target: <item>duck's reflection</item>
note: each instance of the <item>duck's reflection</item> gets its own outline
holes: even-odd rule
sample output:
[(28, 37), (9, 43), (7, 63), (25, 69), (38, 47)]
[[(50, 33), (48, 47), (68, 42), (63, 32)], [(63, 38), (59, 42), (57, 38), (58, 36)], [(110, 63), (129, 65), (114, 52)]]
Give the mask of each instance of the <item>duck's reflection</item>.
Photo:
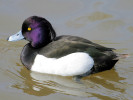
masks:
[(24, 93), (27, 93), (31, 95), (42, 96), (48, 95), (56, 92), (59, 92), (72, 95), (84, 96), (88, 96), (88, 93), (83, 92), (85, 91), (81, 91), (78, 89), (84, 88), (86, 87), (82, 84), (80, 84), (76, 82), (71, 78), (73, 77), (67, 77), (52, 75), (37, 73), (35, 72), (31, 72), (24, 68), (22, 68), (20, 72), (19, 70), (19, 74), (24, 78), (23, 83), (18, 83), (12, 86), (18, 89), (22, 89)]
[[(23, 92), (31, 95), (39, 96), (43, 96), (48, 95), (52, 93), (54, 93), (54, 91), (48, 88), (43, 86), (42, 84), (37, 81), (34, 80), (30, 75), (30, 70), (29, 72), (26, 68), (22, 68), (21, 71), (17, 71), (19, 72), (20, 76), (23, 80), (20, 82), (15, 83), (17, 84), (12, 85), (12, 87), (23, 90)], [(20, 81), (19, 79), (18, 81)]]
[(122, 98), (124, 98), (124, 95), (123, 97), (122, 96), (122, 93), (126, 90), (125, 89), (122, 83), (118, 82), (121, 80), (123, 80), (123, 78), (120, 78), (116, 71), (114, 70), (107, 71), (100, 73), (88, 76), (88, 77), (83, 78), (81, 83), (79, 83), (73, 80), (72, 77), (65, 77), (53, 75), (44, 74), (33, 72), (31, 72), (24, 68), (23, 67), (19, 73), (24, 79), (22, 84), (18, 84), (18, 83), (12, 86), (18, 89), (22, 89), (24, 93), (27, 93), (31, 95), (42, 96), (48, 95), (56, 92), (63, 93), (68, 95), (72, 95), (86, 97), (94, 97), (94, 96), (100, 99), (102, 99), (105, 97), (116, 99), (116, 98), (120, 99), (122, 97)]
[(65, 77), (53, 75), (43, 74), (32, 72), (30, 74), (32, 78), (33, 81), (39, 82), (39, 84), (41, 84), (43, 86), (53, 90), (57, 92), (57, 91), (60, 92), (67, 94), (82, 96), (88, 96), (88, 93), (83, 92), (85, 91), (80, 91), (81, 87), (83, 89), (87, 88), (82, 84), (80, 84), (76, 82), (73, 80), (72, 81), (72, 77)]

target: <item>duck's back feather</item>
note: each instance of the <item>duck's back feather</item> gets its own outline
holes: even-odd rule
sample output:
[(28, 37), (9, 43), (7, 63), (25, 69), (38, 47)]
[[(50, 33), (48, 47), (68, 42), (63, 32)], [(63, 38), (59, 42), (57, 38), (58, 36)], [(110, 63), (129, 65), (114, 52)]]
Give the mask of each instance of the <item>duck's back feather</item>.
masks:
[(51, 58), (51, 57), (58, 58), (59, 58), (63, 56), (67, 55), (71, 53), (78, 52), (88, 52), (90, 54), (92, 51), (92, 55), (95, 56), (95, 55), (97, 56), (102, 53), (102, 54), (107, 51), (111, 51), (115, 49), (111, 48), (108, 48), (92, 42), (88, 40), (78, 37), (72, 36), (62, 36), (58, 37), (55, 39), (56, 40), (50, 43), (46, 46), (41, 49), (39, 53)]

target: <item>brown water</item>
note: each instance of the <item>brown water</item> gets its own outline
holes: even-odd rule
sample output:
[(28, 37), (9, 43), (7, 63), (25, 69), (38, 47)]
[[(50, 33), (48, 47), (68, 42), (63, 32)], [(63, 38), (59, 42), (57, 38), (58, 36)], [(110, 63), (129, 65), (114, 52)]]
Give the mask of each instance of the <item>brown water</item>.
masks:
[[(133, 0), (34, 0), (30, 1), (26, 0), (1, 0), (0, 3), (0, 100), (25, 100), (23, 99), (33, 100), (89, 100), (133, 100), (133, 45)], [(64, 34), (80, 36), (105, 46), (117, 48), (116, 52), (121, 53), (126, 53), (130, 54), (130, 58), (120, 60), (115, 66), (114, 69), (107, 71), (91, 75), (82, 79), (80, 83), (75, 81), (74, 81), (72, 77), (64, 77), (52, 75), (42, 74), (37, 73), (28, 71), (21, 63), (19, 59), (21, 51), (23, 47), (27, 42), (26, 41), (12, 42), (7, 42), (6, 39), (9, 36), (20, 30), (23, 20), (31, 15), (35, 15), (42, 16), (49, 20), (53, 25), (58, 35), (62, 35)]]

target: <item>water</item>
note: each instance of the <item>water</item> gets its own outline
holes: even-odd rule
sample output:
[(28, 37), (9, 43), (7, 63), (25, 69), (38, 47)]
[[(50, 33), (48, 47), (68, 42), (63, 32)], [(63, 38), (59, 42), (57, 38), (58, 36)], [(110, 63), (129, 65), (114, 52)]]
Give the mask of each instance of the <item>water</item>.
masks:
[[(133, 39), (133, 1), (131, 0), (64, 0), (39, 0), (41, 1), (34, 0), (30, 1), (24, 0), (10, 0), (6, 1), (2, 0), (0, 2), (0, 63), (0, 96), (1, 100), (12, 100), (16, 99), (23, 100), (28, 98), (30, 100), (52, 100), (50, 99), (59, 100), (107, 100), (133, 100), (133, 61), (133, 48), (132, 43)], [(80, 36), (105, 46), (116, 48), (116, 52), (121, 53), (126, 53), (130, 55), (130, 57), (126, 59), (121, 59), (115, 66), (112, 70), (107, 71), (95, 74), (85, 77), (79, 82), (74, 81), (72, 77), (65, 77), (53, 75), (43, 74), (28, 71), (20, 62), (20, 54), (23, 47), (27, 42), (23, 40), (18, 42), (7, 42), (6, 39), (9, 36), (19, 31), (22, 23), (28, 16), (36, 15), (44, 17), (50, 21), (55, 29), (58, 35), (71, 35)]]

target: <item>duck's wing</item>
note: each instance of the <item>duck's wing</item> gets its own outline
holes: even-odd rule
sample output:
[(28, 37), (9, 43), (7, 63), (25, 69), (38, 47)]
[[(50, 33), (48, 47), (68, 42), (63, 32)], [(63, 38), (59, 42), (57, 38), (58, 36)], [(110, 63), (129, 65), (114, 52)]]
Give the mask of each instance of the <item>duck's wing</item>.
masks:
[(69, 41), (73, 42), (85, 44), (90, 45), (96, 48), (102, 50), (100, 51), (105, 51), (116, 50), (114, 48), (110, 48), (106, 47), (103, 46), (92, 42), (86, 39), (80, 37), (74, 36), (70, 36), (66, 35), (68, 36), (63, 36), (57, 37), (57, 40), (69, 42), (67, 41), (71, 42)]
[(46, 56), (50, 58), (57, 58), (62, 57), (69, 54), (76, 52), (85, 52), (87, 53), (94, 58), (96, 58), (104, 56), (109, 56), (114, 54), (115, 55), (112, 50), (114, 49), (112, 48), (108, 48), (92, 42), (88, 40), (78, 37), (72, 36), (59, 36), (61, 37), (57, 37), (56, 40), (50, 43), (39, 51), (39, 53)]

